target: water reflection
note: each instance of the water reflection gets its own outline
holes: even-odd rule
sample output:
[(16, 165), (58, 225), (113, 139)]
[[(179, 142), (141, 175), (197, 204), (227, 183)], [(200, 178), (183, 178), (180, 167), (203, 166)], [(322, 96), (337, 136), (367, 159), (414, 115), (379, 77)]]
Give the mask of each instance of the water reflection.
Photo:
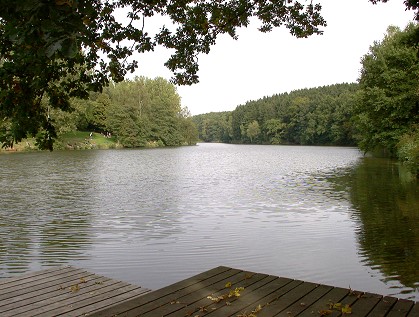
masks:
[(0, 158), (4, 160), (1, 169), (0, 188), (2, 188), (1, 197), (2, 205), (0, 209), (0, 240), (1, 244), (0, 253), (0, 266), (2, 275), (8, 275), (12, 273), (23, 272), (29, 269), (38, 269), (43, 266), (65, 263), (73, 259), (82, 259), (87, 257), (86, 253), (91, 243), (91, 234), (90, 227), (92, 217), (86, 209), (91, 196), (89, 179), (76, 172), (80, 170), (88, 170), (88, 166), (70, 160), (66, 160), (58, 154), (40, 153), (24, 153)]
[(407, 181), (403, 178), (406, 174), (402, 166), (392, 161), (385, 159), (365, 158), (351, 173), (333, 180), (337, 188), (348, 190), (351, 202), (354, 206), (353, 217), (358, 223), (356, 232), (358, 239), (360, 255), (365, 265), (369, 266), (375, 271), (381, 272), (384, 276), (383, 281), (394, 289), (395, 294), (401, 293), (412, 294), (412, 299), (419, 291), (419, 187), (416, 181)]

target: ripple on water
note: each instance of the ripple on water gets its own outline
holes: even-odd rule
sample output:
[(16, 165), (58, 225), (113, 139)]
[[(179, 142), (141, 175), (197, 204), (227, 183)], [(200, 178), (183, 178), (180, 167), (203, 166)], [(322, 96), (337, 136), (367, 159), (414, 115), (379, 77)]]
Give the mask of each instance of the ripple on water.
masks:
[(57, 264), (68, 263), (119, 279), (154, 289), (174, 282), (215, 266), (224, 265), (266, 273), (382, 293), (418, 299), (419, 276), (406, 278), (413, 271), (391, 270), (395, 263), (370, 251), (380, 246), (380, 239), (375, 237), (383, 227), (372, 226), (354, 204), (354, 179), (349, 177), (364, 167), (357, 149), (325, 147), (252, 146), (204, 144), (194, 147), (172, 149), (35, 153), (12, 156), (0, 156), (0, 201), (0, 274), (4, 276)]

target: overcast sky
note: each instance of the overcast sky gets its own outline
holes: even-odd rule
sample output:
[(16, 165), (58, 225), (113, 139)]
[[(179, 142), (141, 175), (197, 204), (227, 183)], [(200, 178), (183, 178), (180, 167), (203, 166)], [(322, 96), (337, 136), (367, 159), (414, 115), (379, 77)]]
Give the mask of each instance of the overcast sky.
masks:
[[(299, 89), (315, 87), (345, 82), (356, 82), (359, 75), (361, 57), (368, 52), (369, 46), (375, 41), (381, 40), (389, 25), (395, 25), (404, 28), (413, 18), (413, 11), (406, 11), (402, 0), (391, 0), (387, 3), (373, 5), (367, 0), (314, 0), (313, 2), (322, 4), (323, 16), (328, 23), (323, 35), (314, 35), (306, 39), (296, 39), (289, 34), (286, 28), (281, 28), (266, 34), (258, 32), (256, 22), (238, 31), (239, 38), (236, 42), (228, 36), (221, 36), (208, 55), (201, 55), (199, 59), (199, 71), (200, 83), (190, 86), (178, 87), (178, 92), (182, 99), (182, 106), (187, 106), (193, 115), (210, 112), (227, 111), (234, 110), (238, 105), (267, 96)], [(171, 72), (163, 65), (170, 55), (170, 51), (158, 47), (155, 52), (143, 54), (138, 57), (139, 67), (135, 75), (153, 78), (160, 76), (170, 80)]]

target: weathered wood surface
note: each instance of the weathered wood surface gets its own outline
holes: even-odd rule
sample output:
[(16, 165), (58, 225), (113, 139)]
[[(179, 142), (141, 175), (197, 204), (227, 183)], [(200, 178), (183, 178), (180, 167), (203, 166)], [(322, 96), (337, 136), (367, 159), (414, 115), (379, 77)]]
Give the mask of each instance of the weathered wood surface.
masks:
[[(161, 316), (176, 317), (225, 317), (229, 316), (242, 317), (266, 317), (271, 316), (294, 317), (336, 316), (359, 317), (419, 317), (419, 303), (375, 294), (354, 291), (347, 289), (258, 273), (220, 266), (158, 290), (152, 291), (72, 267), (60, 267), (27, 274), (12, 278), (0, 280), (0, 316), (80, 316), (103, 317), (126, 316), (157, 317)], [(342, 308), (350, 307), (351, 314), (342, 314)]]
[[(256, 273), (225, 267), (216, 268), (126, 302), (89, 314), (92, 317), (112, 316), (153, 317), (165, 316), (172, 317), (225, 317), (230, 316), (248, 317), (252, 316), (263, 317), (273, 316), (292, 317), (336, 316), (359, 317), (419, 317), (419, 304), (412, 301), (374, 294), (355, 291), (347, 289)], [(227, 297), (230, 291), (243, 287), (238, 296)], [(342, 313), (342, 308), (346, 309), (350, 306), (351, 314)], [(213, 300), (220, 297), (219, 301)]]
[(150, 291), (149, 290), (88, 272), (84, 270), (68, 266), (66, 267), (59, 267), (26, 274), (17, 277), (2, 279), (0, 281), (0, 317), (59, 316), (84, 316), (89, 313), (95, 311), (138, 297)]

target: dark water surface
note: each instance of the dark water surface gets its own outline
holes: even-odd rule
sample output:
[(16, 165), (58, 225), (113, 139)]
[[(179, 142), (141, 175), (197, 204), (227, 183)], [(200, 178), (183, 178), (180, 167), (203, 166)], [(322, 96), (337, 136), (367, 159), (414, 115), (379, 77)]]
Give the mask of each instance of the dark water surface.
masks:
[(419, 187), (417, 182), (409, 182), (401, 167), (389, 160), (365, 158), (354, 148), (201, 144), (195, 147), (137, 150), (75, 151), (5, 154), (0, 155), (0, 278), (59, 264), (70, 264), (118, 279), (155, 289), (219, 265), (224, 265), (282, 276), (419, 300)]

